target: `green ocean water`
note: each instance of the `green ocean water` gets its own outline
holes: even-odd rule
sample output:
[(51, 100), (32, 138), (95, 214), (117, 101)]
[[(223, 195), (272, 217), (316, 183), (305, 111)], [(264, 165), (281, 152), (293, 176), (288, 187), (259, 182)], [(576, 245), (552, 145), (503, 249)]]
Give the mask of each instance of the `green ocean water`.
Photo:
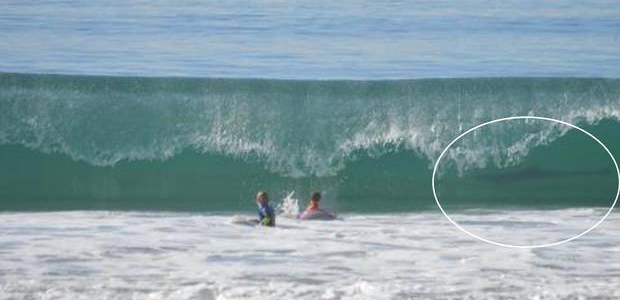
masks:
[[(0, 210), (56, 210), (73, 209), (231, 211), (251, 209), (252, 194), (261, 189), (268, 190), (276, 201), (294, 189), (300, 198), (314, 190), (324, 191), (327, 206), (342, 212), (390, 212), (435, 209), (431, 188), (432, 166), (444, 147), (460, 133), (476, 125), (497, 118), (519, 115), (533, 115), (554, 118), (581, 126), (599, 138), (617, 158), (620, 151), (620, 80), (591, 78), (495, 78), (359, 81), (323, 80), (215, 79), (40, 75), (0, 73)], [(610, 206), (619, 182), (609, 154), (583, 133), (540, 121), (497, 125), (466, 137), (443, 162), (437, 192), (449, 208), (496, 207), (534, 208)]]

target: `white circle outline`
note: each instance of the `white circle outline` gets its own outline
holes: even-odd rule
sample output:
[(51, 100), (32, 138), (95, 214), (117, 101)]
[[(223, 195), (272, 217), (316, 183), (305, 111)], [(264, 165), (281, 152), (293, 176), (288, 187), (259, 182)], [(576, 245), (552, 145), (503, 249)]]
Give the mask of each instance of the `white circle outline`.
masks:
[[(446, 148), (442, 151), (435, 164), (432, 175), (432, 191), (437, 205), (445, 217), (456, 227), (463, 232), (477, 239), (494, 245), (511, 248), (531, 249), (549, 247), (559, 245), (576, 239), (588, 233), (600, 225), (608, 216), (611, 213), (617, 202), (620, 194), (620, 169), (611, 151), (596, 137), (587, 131), (573, 124), (552, 118), (533, 116), (513, 116), (493, 120), (477, 125), (462, 133), (446, 146)], [(618, 186), (615, 198), (610, 208), (601, 219), (588, 229), (572, 237), (555, 242), (537, 245), (515, 245), (497, 242), (481, 237), (463, 228), (450, 218), (441, 205), (437, 196), (435, 188), (435, 180), (438, 166), (442, 158), (452, 145), (466, 135), (475, 130), (484, 126), (504, 121), (515, 120), (518, 119), (532, 119), (549, 121), (559, 123), (581, 131), (596, 141), (607, 153), (611, 158), (614, 164), (618, 181)]]

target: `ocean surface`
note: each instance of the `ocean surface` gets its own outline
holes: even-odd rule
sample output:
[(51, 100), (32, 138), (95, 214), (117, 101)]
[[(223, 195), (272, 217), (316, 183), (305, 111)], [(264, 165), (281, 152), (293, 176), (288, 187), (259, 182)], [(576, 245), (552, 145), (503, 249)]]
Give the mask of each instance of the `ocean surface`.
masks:
[(397, 0), (291, 1), (276, 0), (256, 1), (172, 1), (164, 0), (142, 1), (102, 0), (96, 1), (63, 0), (49, 1), (23, 0), (2, 0), (0, 14), (0, 70), (7, 72), (153, 76), (307, 79), (391, 79), (476, 77), (499, 76), (618, 77), (620, 73), (620, 6), (616, 0), (567, 1), (506, 0), (501, 2), (480, 0), (401, 1)]
[[(119, 1), (26, 1), (0, 0), (0, 299), (537, 299), (619, 299), (619, 215), (614, 211), (597, 227), (618, 196), (620, 180), (613, 158), (620, 159), (620, 3), (615, 0), (587, 1), (365, 1)], [(438, 210), (431, 187), (432, 169), (445, 147), (463, 131), (493, 119), (524, 115), (553, 118), (582, 127), (600, 140), (610, 153), (586, 134), (557, 123), (540, 120), (515, 120), (487, 125), (455, 142), (439, 163), (436, 192), (446, 213), (467, 231), (499, 243), (528, 246), (558, 242), (593, 229), (576, 240), (550, 248), (508, 249), (484, 243), (458, 230)], [(278, 213), (277, 228), (247, 227), (234, 221), (251, 217), (255, 209), (253, 197), (258, 190), (267, 190)], [(294, 218), (314, 190), (323, 192), (322, 206), (340, 214), (334, 222), (303, 222)]]
[[(506, 249), (474, 240), (457, 232), (438, 212), (378, 215), (344, 215), (341, 220), (331, 222), (307, 221), (279, 218), (277, 228), (248, 227), (229, 223), (231, 216), (188, 213), (100, 212), (57, 212), (53, 213), (0, 213), (2, 236), (0, 243), (0, 299), (341, 299), (588, 299), (611, 300), (620, 298), (619, 228), (620, 220), (616, 213), (595, 231), (575, 241), (555, 247), (538, 249)], [(513, 234), (511, 239), (526, 243), (570, 234), (582, 226), (583, 219), (601, 211), (581, 210), (562, 210), (564, 217), (562, 225), (547, 221), (545, 212), (531, 212), (526, 219), (512, 211), (487, 211), (469, 212), (455, 217), (479, 221), (481, 216), (492, 216), (498, 224), (479, 222), (475, 226), (508, 229), (530, 226), (525, 236)], [(505, 221), (517, 217), (525, 223)]]

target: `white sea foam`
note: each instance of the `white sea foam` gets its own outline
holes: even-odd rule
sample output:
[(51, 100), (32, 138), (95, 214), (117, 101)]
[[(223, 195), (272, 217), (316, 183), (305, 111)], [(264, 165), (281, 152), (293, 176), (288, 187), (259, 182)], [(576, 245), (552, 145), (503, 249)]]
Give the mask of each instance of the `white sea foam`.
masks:
[(279, 203), (276, 208), (278, 217), (290, 218), (294, 219), (298, 217), (300, 213), (299, 202), (298, 198), (294, 197), (296, 191), (292, 191), (285, 197)]
[[(374, 215), (345, 215), (343, 220), (328, 222), (309, 222), (280, 218), (276, 228), (250, 227), (228, 223), (230, 216), (175, 213), (111, 212), (54, 212), (50, 213), (2, 213), (0, 219), (0, 299), (326, 299), (619, 299), (620, 239), (617, 233), (620, 229), (619, 215), (614, 214), (600, 227), (582, 238), (558, 247), (532, 250), (498, 248), (463, 235), (437, 213)], [(556, 212), (564, 218), (558, 223), (544, 223), (546, 211), (475, 211), (455, 216), (471, 226), (478, 226), (482, 229), (497, 225), (497, 219), (506, 221), (498, 227), (512, 232), (533, 227), (528, 238), (545, 238), (549, 235), (567, 235), (600, 212), (592, 209), (568, 209)]]

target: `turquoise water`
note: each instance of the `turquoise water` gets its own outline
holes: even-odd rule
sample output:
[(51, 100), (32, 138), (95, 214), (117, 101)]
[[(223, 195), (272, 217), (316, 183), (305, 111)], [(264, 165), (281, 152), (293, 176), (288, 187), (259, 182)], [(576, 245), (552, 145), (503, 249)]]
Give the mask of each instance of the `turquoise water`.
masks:
[[(325, 191), (328, 206), (343, 211), (397, 211), (434, 208), (430, 186), (432, 165), (445, 146), (464, 130), (494, 118), (533, 114), (561, 119), (584, 127), (602, 140), (617, 157), (620, 150), (620, 81), (616, 79), (568, 78), (507, 78), (359, 81), (216, 79), (34, 75), (5, 73), (0, 75), (0, 176), (3, 209), (100, 209), (231, 210), (247, 209), (255, 191), (267, 188), (277, 200), (293, 190), (302, 197), (315, 189)], [(482, 130), (464, 140), (444, 161), (439, 194), (455, 207), (501, 206), (506, 207), (609, 206), (617, 187), (617, 178), (610, 158), (601, 147), (584, 134), (542, 121), (516, 122)]]

